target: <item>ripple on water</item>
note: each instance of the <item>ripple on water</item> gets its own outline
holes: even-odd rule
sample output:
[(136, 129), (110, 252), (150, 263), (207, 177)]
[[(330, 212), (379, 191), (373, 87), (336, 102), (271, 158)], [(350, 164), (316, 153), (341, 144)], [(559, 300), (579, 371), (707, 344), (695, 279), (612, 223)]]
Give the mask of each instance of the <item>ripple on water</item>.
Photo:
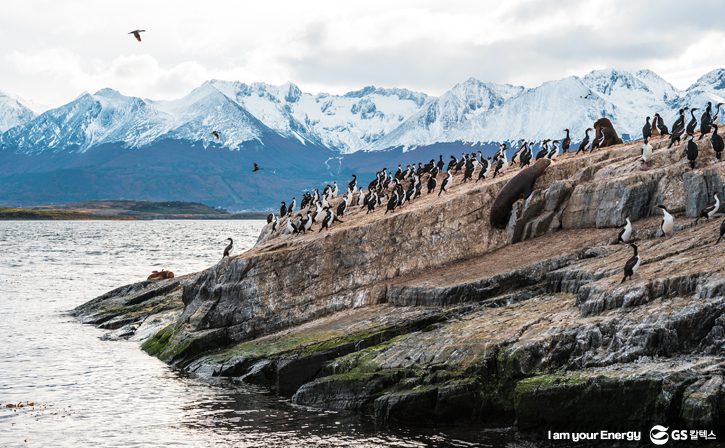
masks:
[[(381, 432), (359, 419), (330, 412), (314, 412), (296, 407), (262, 389), (222, 380), (211, 383), (184, 375), (142, 352), (134, 341), (108, 342), (100, 340), (102, 330), (78, 324), (67, 311), (117, 286), (144, 279), (153, 270), (163, 266), (179, 275), (201, 270), (218, 261), (228, 235), (235, 238), (235, 253), (254, 244), (263, 221), (150, 221), (128, 222), (103, 221), (99, 222), (0, 222), (0, 278), (2, 314), (0, 321), (0, 406), (0, 446), (41, 446), (49, 443), (56, 447), (236, 446), (282, 447), (299, 446), (386, 446), (417, 447), (431, 444), (465, 446), (464, 441), (513, 441), (511, 434), (493, 437), (474, 432), (448, 436), (434, 430)], [(37, 406), (11, 409), (3, 404), (34, 400)]]

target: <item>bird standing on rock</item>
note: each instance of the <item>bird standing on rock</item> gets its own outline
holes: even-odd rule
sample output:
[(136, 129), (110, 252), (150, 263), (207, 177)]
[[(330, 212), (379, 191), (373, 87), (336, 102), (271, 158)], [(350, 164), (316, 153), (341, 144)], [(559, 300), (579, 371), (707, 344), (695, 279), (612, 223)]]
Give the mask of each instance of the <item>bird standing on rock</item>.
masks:
[(662, 230), (662, 236), (670, 236), (673, 234), (674, 224), (674, 217), (672, 216), (664, 205), (661, 204), (656, 207), (662, 209), (663, 213), (663, 218), (660, 227), (661, 232)]
[(642, 163), (641, 168), (642, 170), (646, 170), (650, 168), (649, 161), (651, 158), (653, 151), (652, 146), (647, 138), (645, 138), (643, 144), (641, 156)]
[(547, 139), (542, 142), (542, 146), (540, 150), (538, 151), (536, 155), (535, 160), (538, 160), (543, 158), (547, 156), (549, 152), (548, 142), (551, 140)]
[(697, 125), (697, 120), (695, 117), (694, 112), (700, 109), (696, 108), (694, 108), (690, 110), (691, 114), (691, 119), (688, 123), (686, 129), (686, 133), (694, 135), (695, 129)]
[(712, 124), (716, 125), (719, 121), (720, 115), (719, 110), (720, 112), (720, 107), (724, 104), (722, 103), (718, 103), (716, 106), (715, 110), (715, 114), (712, 118), (711, 120)]
[(583, 140), (581, 142), (576, 153), (577, 155), (581, 152), (586, 152), (588, 146), (590, 142), (589, 132), (593, 129), (587, 128), (585, 131), (585, 136)]
[(711, 110), (712, 106), (711, 102), (708, 102), (706, 109), (701, 116), (700, 123), (700, 128), (701, 134), (698, 140), (702, 139), (705, 135), (709, 133), (711, 129), (711, 121), (712, 119), (711, 114)]
[(624, 269), (624, 276), (621, 282), (624, 283), (628, 278), (631, 279), (635, 274), (639, 268), (641, 263), (641, 259), (638, 253), (638, 247), (635, 243), (630, 243), (630, 245), (633, 249), (634, 252), (632, 257), (626, 262)]
[(662, 136), (669, 135), (669, 130), (666, 125), (665, 125), (661, 116), (657, 113), (655, 113), (654, 116), (654, 125), (658, 130), (660, 135)]
[(719, 233), (719, 237), (717, 241), (716, 240), (716, 244), (719, 244), (725, 234), (725, 219), (724, 219), (721, 224)]
[(434, 175), (430, 175), (427, 184), (427, 194), (429, 194), (433, 191), (435, 190), (436, 186), (437, 183), (436, 178)]
[(629, 217), (626, 217), (626, 223), (625, 225), (620, 232), (618, 236), (617, 242), (620, 243), (629, 243), (630, 240), (632, 235), (632, 225), (630, 221)]
[(650, 138), (652, 134), (652, 127), (650, 123), (650, 118), (651, 117), (647, 116), (645, 125), (643, 127), (642, 131), (643, 135), (643, 139), (646, 140)]
[(232, 238), (228, 238), (226, 239), (230, 242), (229, 243), (225, 248), (223, 254), (223, 258), (228, 257), (233, 247), (233, 242)]
[(699, 220), (703, 218), (708, 221), (716, 214), (720, 206), (720, 202), (717, 194), (714, 194), (714, 198), (715, 200), (714, 204), (708, 206), (701, 210), (700, 214), (696, 220), (695, 219), (695, 224), (698, 224)]
[(680, 109), (678, 119), (673, 123), (672, 130), (670, 138), (670, 143), (668, 147), (671, 148), (675, 143), (679, 144), (681, 140), (681, 137), (684, 132), (685, 128), (684, 124), (685, 116), (686, 109)]
[(717, 124), (713, 124), (713, 133), (711, 136), (711, 143), (717, 159), (721, 161), (724, 145), (723, 139), (718, 133), (718, 128)]
[(453, 179), (453, 175), (450, 170), (446, 171), (446, 176), (443, 180), (441, 184), (441, 187), (439, 191), (438, 196), (440, 196), (444, 191), (447, 192), (446, 187), (450, 185), (451, 184)]
[(689, 163), (691, 168), (694, 169), (696, 165), (696, 160), (698, 156), (699, 150), (697, 143), (695, 143), (694, 139), (694, 135), (690, 134), (688, 136), (688, 140), (686, 152)]
[(285, 201), (281, 201), (280, 212), (279, 216), (281, 217), (279, 218), (285, 217), (287, 214), (287, 208), (286, 203)]
[(564, 139), (562, 141), (562, 149), (564, 153), (567, 153), (570, 147), (571, 142), (570, 133), (569, 129), (565, 129), (566, 135)]

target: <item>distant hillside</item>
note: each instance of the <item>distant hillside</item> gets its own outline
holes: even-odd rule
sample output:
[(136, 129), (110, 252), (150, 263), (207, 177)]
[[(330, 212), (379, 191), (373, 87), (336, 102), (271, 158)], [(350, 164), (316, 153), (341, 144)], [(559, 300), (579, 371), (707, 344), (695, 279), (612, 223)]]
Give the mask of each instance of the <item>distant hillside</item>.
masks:
[(251, 212), (243, 213), (231, 213), (224, 209), (214, 208), (200, 203), (175, 201), (161, 202), (122, 200), (106, 200), (104, 201), (92, 201), (56, 206), (43, 206), (28, 208), (0, 208), (0, 220), (101, 220), (105, 219), (118, 220), (182, 219), (260, 219), (265, 217), (266, 213)]
[[(354, 171), (362, 180), (383, 167), (394, 169), (396, 165), (480, 149), (486, 154), (501, 141), (561, 139), (567, 127), (575, 144), (598, 117), (609, 117), (624, 140), (639, 138), (645, 117), (658, 112), (670, 127), (679, 107), (698, 107), (697, 118), (707, 102), (725, 102), (725, 68), (711, 71), (685, 90), (679, 90), (650, 70), (627, 71), (610, 69), (553, 81), (532, 88), (484, 82), (470, 78), (437, 97), (402, 89), (368, 87), (342, 95), (303, 93), (294, 83), (277, 86), (212, 80), (174, 101), (157, 101), (126, 96), (110, 88), (84, 94), (69, 103), (36, 116), (9, 96), (0, 96), (0, 204), (29, 206), (110, 198), (156, 201), (195, 201), (240, 211), (277, 208), (279, 201), (334, 180), (344, 185)], [(263, 168), (253, 173), (254, 162)]]

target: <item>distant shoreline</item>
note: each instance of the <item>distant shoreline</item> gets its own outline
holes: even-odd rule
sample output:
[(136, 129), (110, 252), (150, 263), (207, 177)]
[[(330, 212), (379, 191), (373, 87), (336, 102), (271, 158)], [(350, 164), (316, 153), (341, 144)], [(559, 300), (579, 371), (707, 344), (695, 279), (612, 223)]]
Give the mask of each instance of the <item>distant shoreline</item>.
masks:
[(134, 201), (124, 200), (105, 200), (71, 204), (27, 207), (0, 207), (0, 221), (43, 221), (66, 220), (91, 221), (106, 220), (122, 221), (155, 220), (230, 220), (265, 219), (269, 212), (263, 211), (255, 211), (232, 213), (224, 209), (214, 208), (200, 203), (172, 201), (167, 202)]

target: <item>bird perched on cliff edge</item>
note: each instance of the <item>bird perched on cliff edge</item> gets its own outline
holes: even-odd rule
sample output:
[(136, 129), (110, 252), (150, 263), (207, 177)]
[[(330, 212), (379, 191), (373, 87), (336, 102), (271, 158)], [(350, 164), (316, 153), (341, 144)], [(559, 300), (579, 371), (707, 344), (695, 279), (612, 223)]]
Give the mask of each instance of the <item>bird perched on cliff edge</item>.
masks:
[(703, 137), (711, 131), (711, 119), (712, 121), (711, 113), (712, 105), (709, 101), (705, 110), (701, 116), (700, 123), (700, 128), (701, 134), (698, 140), (702, 139)]
[(654, 124), (657, 128), (661, 136), (670, 135), (668, 127), (664, 124), (662, 117), (657, 113), (655, 113), (654, 116)]
[(713, 133), (711, 136), (711, 143), (717, 159), (721, 161), (723, 152), (724, 146), (723, 138), (718, 134), (718, 128), (717, 124), (713, 124)]
[(564, 153), (567, 153), (569, 149), (571, 142), (570, 133), (569, 129), (565, 129), (566, 135), (564, 139), (562, 141), (562, 149)]
[(664, 205), (661, 204), (656, 207), (662, 209), (663, 213), (663, 218), (660, 227), (661, 232), (662, 230), (662, 236), (671, 236), (673, 232), (674, 224), (674, 217), (672, 216)]
[(626, 217), (626, 224), (619, 233), (617, 241), (619, 243), (629, 243), (631, 238), (633, 229), (629, 217)]
[(632, 257), (626, 262), (624, 269), (624, 276), (621, 283), (624, 283), (628, 278), (631, 279), (639, 268), (641, 263), (641, 259), (638, 253), (638, 247), (635, 243), (630, 243), (630, 245), (633, 249), (634, 252)]
[(589, 132), (593, 129), (587, 128), (585, 132), (585, 136), (583, 140), (581, 142), (576, 153), (577, 154), (578, 154), (583, 151), (586, 152), (588, 146), (590, 142)]
[(232, 238), (228, 238), (226, 239), (230, 242), (229, 243), (225, 248), (223, 254), (223, 258), (228, 257), (233, 247), (233, 242)]
[(630, 279), (636, 274), (640, 264), (642, 263), (642, 259), (639, 256), (637, 245), (633, 243), (628, 243), (634, 250), (634, 254), (624, 265), (624, 277), (620, 283), (624, 283), (625, 280)]
[(719, 244), (725, 234), (725, 219), (723, 219), (723, 220), (720, 227), (720, 234), (718, 239), (715, 244)]
[(690, 110), (691, 114), (691, 119), (688, 123), (686, 127), (686, 133), (689, 134), (693, 134), (694, 136), (695, 129), (697, 125), (697, 120), (694, 114), (695, 111), (700, 109), (696, 108), (694, 108)]
[(685, 128), (684, 123), (685, 117), (685, 113), (687, 109), (680, 109), (678, 113), (679, 115), (677, 119), (672, 126), (672, 131), (670, 137), (670, 143), (667, 148), (671, 148), (676, 142), (679, 146), (681, 139), (681, 137), (684, 132)]
[(643, 144), (641, 158), (642, 163), (641, 168), (642, 170), (646, 170), (650, 168), (649, 161), (651, 158), (653, 151), (652, 146), (647, 138), (645, 138)]
[(642, 129), (643, 137), (646, 140), (650, 138), (652, 134), (652, 127), (650, 123), (650, 118), (648, 115), (646, 118), (646, 122)]
[(686, 152), (687, 158), (692, 169), (696, 168), (696, 160), (698, 156), (699, 150), (697, 143), (695, 143), (693, 134), (688, 134), (688, 140)]
[(699, 216), (695, 219), (695, 224), (698, 224), (699, 220), (703, 218), (707, 221), (715, 215), (719, 209), (720, 203), (717, 193), (713, 195), (715, 200), (714, 204), (709, 205), (702, 209)]
[(447, 192), (446, 187), (450, 185), (452, 183), (453, 179), (453, 175), (449, 168), (446, 172), (446, 177), (442, 180), (441, 185), (441, 187), (439, 191), (438, 196), (440, 196), (444, 191)]

